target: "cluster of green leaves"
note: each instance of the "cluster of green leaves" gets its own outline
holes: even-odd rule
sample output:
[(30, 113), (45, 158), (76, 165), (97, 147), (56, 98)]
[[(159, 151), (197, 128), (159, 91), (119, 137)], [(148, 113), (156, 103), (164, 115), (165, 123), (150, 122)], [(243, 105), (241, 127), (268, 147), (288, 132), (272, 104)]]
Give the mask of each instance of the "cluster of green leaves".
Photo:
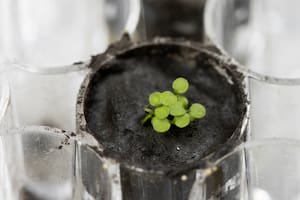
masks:
[(203, 118), (206, 114), (206, 109), (202, 104), (196, 103), (192, 104), (189, 108), (189, 102), (187, 98), (183, 96), (187, 91), (189, 87), (189, 84), (187, 80), (181, 77), (180, 77), (173, 81), (172, 87), (174, 92), (169, 91), (159, 92), (153, 92), (149, 97), (149, 102), (153, 109), (146, 107), (145, 111), (147, 114), (142, 121), (142, 125), (150, 119), (154, 130), (159, 133), (163, 133), (167, 132), (170, 128), (172, 124), (180, 128), (183, 128), (187, 126), (194, 120)]

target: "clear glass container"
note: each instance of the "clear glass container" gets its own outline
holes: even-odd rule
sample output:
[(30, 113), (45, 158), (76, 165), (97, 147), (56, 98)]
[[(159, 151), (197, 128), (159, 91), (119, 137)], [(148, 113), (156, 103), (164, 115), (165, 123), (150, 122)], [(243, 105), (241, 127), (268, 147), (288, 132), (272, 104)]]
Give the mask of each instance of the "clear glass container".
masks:
[(72, 192), (72, 185), (74, 177), (74, 171), (75, 169), (73, 165), (75, 153), (75, 143), (65, 135), (61, 131), (38, 127), (32, 127), (23, 129), (12, 130), (7, 134), (0, 137), (1, 155), (1, 173), (2, 177), (0, 179), (4, 187), (1, 187), (1, 199), (41, 199), (46, 196), (49, 199), (70, 199)]
[(9, 79), (11, 90), (12, 104), (15, 110), (16, 126), (39, 125), (49, 126), (74, 131), (75, 129), (75, 119), (76, 97), (80, 87), (81, 82), (88, 71), (87, 64), (74, 65), (56, 68), (39, 68), (27, 67), (23, 68), (17, 64), (13, 65), (7, 63), (7, 67), (9, 70), (5, 73)]
[[(162, 39), (159, 40), (142, 42), (137, 45), (126, 41), (130, 45), (126, 46), (121, 42), (113, 45), (118, 50), (123, 47), (118, 56), (130, 60), (145, 54), (152, 57), (152, 52), (155, 52), (154, 57), (160, 56), (160, 63), (163, 56), (173, 54), (172, 58), (168, 58), (168, 62), (173, 62), (173, 58), (188, 66), (199, 67), (195, 62), (204, 63), (208, 67), (213, 67), (221, 73), (222, 77), (232, 84), (241, 84), (241, 87), (234, 90), (240, 97), (245, 98), (238, 106), (244, 108), (244, 112), (241, 116), (241, 120), (234, 131), (228, 138), (224, 138), (224, 143), (218, 143), (210, 154), (194, 165), (190, 167), (183, 168), (180, 170), (172, 169), (167, 172), (163, 170), (155, 169), (148, 169), (139, 167), (135, 164), (128, 164), (127, 159), (115, 159), (110, 154), (108, 148), (101, 145), (101, 139), (99, 139), (99, 144), (97, 150), (100, 160), (102, 160), (102, 167), (96, 169), (98, 174), (104, 174), (109, 173), (108, 177), (113, 177), (112, 181), (108, 179), (102, 182), (105, 196), (106, 200), (168, 200), (178, 199), (187, 200), (192, 186), (199, 175), (198, 171), (206, 167), (207, 163), (207, 159), (215, 155), (215, 159), (221, 157), (243, 141), (244, 141), (248, 133), (248, 108), (246, 79), (237, 71), (233, 70), (231, 71), (230, 67), (238, 68), (226, 57), (221, 57), (213, 53), (205, 46), (199, 48), (190, 41), (182, 41)], [(82, 84), (77, 100), (77, 133), (84, 136), (100, 134), (90, 129), (86, 116), (88, 98), (90, 90), (95, 80), (98, 80), (93, 78), (98, 75), (97, 71), (103, 67), (111, 65), (116, 62), (115, 49), (111, 48), (111, 52), (106, 52), (97, 63), (98, 67), (88, 74)], [(213, 181), (218, 181), (212, 176), (212, 182), (208, 187), (208, 191), (212, 192), (217, 189)], [(233, 173), (237, 173), (238, 168), (234, 166), (227, 172)], [(130, 134), (135, 134), (134, 130), (126, 134), (131, 138)], [(111, 142), (112, 147), (114, 145), (118, 146), (118, 143)], [(124, 137), (121, 134), (115, 137)], [(142, 152), (137, 155), (142, 155)], [(158, 51), (161, 49), (165, 51)]]
[[(198, 172), (200, 175), (193, 187), (194, 191), (191, 192), (189, 200), (219, 199), (238, 200), (294, 200), (299, 199), (300, 195), (299, 187), (300, 181), (300, 173), (299, 169), (300, 165), (300, 145), (299, 141), (291, 140), (270, 139), (266, 140), (260, 140), (242, 144), (233, 151), (214, 163), (212, 163), (210, 167)], [(218, 189), (211, 194), (207, 192), (207, 187), (211, 182), (212, 178), (214, 178)], [(234, 167), (238, 168), (240, 172), (232, 174), (228, 173), (228, 169), (233, 168)]]
[[(4, 132), (9, 129), (15, 125), (15, 119), (14, 119), (11, 105), (10, 90), (6, 79), (0, 71), (0, 132)], [(1, 65), (0, 63), (0, 67), (1, 69)]]
[[(47, 127), (37, 126), (32, 126), (7, 131), (9, 133), (5, 135), (0, 135), (0, 199), (11, 200), (33, 200), (31, 199), (48, 200), (99, 199), (99, 196), (89, 192), (92, 189), (89, 187), (96, 187), (99, 179), (103, 180), (99, 174), (91, 170), (98, 166), (98, 156), (88, 144), (77, 141), (80, 137), (71, 132), (61, 130)], [(93, 142), (92, 138), (85, 138), (85, 142), (92, 144)], [(83, 165), (82, 161), (81, 156), (84, 160), (90, 162), (81, 169)], [(80, 173), (85, 169), (85, 173)], [(81, 180), (85, 180), (84, 184)]]
[(298, 91), (300, 86), (300, 61), (297, 56), (297, 53), (300, 49), (300, 29), (298, 25), (300, 21), (297, 8), (300, 6), (300, 2), (296, 0), (292, 0), (287, 3), (279, 0), (227, 0), (221, 1), (215, 0), (211, 0), (207, 2), (205, 10), (205, 32), (209, 43), (212, 43), (219, 47), (223, 53), (228, 54), (243, 65), (245, 72), (249, 77), (249, 81), (251, 108), (251, 126), (252, 138), (279, 137), (283, 137), (299, 139), (300, 135), (293, 132), (300, 128), (299, 124), (297, 120), (300, 116), (300, 96)]
[[(76, 200), (84, 199), (88, 200), (97, 199), (113, 200), (130, 199), (173, 199), (176, 191), (183, 191), (187, 184), (191, 186), (192, 190), (185, 193), (176, 193), (176, 198), (192, 200), (226, 199), (235, 200), (271, 200), (298, 199), (300, 194), (298, 187), (300, 183), (300, 145), (299, 141), (277, 139), (256, 141), (242, 144), (226, 155), (216, 160), (214, 156), (202, 163), (196, 171), (180, 174), (166, 176), (153, 171), (147, 171), (133, 167), (121, 165), (113, 160), (101, 157), (93, 138), (84, 138), (71, 132), (45, 127), (32, 126), (18, 129), (10, 130), (8, 135), (0, 135), (0, 198), (7, 200), (30, 200), (34, 199), (45, 200)], [(124, 195), (124, 190), (128, 191)]]
[(75, 62), (89, 60), (90, 56), (104, 51), (111, 42), (119, 39), (124, 32), (133, 33), (138, 22), (140, 11), (140, 5), (139, 0), (61, 0), (47, 0), (42, 2), (38, 0), (14, 0), (16, 1), (3, 0), (2, 4), (5, 11), (2, 15), (3, 34), (1, 40), (3, 42), (4, 54), (7, 58), (14, 59), (15, 62), (20, 64), (38, 67), (44, 67), (70, 65)]
[(16, 116), (17, 126), (38, 125), (45, 125), (73, 131), (75, 131), (75, 108), (76, 96), (81, 82), (88, 71), (87, 66), (92, 55), (102, 53), (112, 41), (119, 39), (124, 32), (133, 33), (138, 23), (140, 12), (140, 4), (139, 0), (75, 0), (49, 0), (41, 2), (37, 0), (17, 0), (12, 3), (11, 1), (3, 0), (2, 4), (7, 12), (1, 13), (5, 17), (0, 20), (2, 25), (6, 28), (0, 39), (4, 41), (0, 53), (5, 61), (5, 72), (10, 82), (12, 102)]

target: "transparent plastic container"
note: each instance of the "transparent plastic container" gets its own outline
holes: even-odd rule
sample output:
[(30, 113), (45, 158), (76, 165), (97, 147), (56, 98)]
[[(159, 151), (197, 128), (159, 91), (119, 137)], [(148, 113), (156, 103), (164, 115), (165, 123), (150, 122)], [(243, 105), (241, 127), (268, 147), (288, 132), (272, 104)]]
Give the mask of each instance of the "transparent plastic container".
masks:
[(4, 12), (1, 19), (4, 30), (0, 41), (3, 41), (3, 53), (6, 58), (12, 59), (21, 65), (26, 65), (38, 67), (46, 67), (70, 65), (75, 62), (89, 60), (90, 56), (104, 51), (111, 42), (119, 39), (124, 32), (133, 33), (138, 22), (140, 11), (140, 5), (139, 0), (61, 0), (47, 0), (42, 2), (38, 0), (16, 0), (12, 2), (7, 0), (3, 0), (3, 8)]
[[(109, 150), (102, 145), (100, 139), (97, 150), (99, 157), (104, 164), (99, 170), (98, 174), (104, 174), (112, 171), (113, 182), (108, 179), (102, 182), (104, 189), (108, 188), (110, 192), (105, 193), (105, 200), (171, 200), (176, 199), (187, 200), (192, 187), (198, 176), (202, 176), (202, 171), (210, 162), (206, 162), (211, 158), (213, 160), (221, 157), (245, 140), (248, 134), (248, 116), (247, 85), (247, 81), (239, 72), (234, 70), (239, 68), (227, 58), (229, 57), (222, 57), (210, 51), (208, 47), (194, 45), (193, 42), (187, 41), (170, 40), (165, 38), (160, 38), (153, 41), (142, 42), (137, 44), (133, 42), (126, 40), (114, 44), (114, 48), (102, 55), (101, 59), (98, 60), (97, 67), (88, 74), (82, 84), (77, 100), (77, 110), (76, 114), (77, 118), (77, 133), (85, 136), (98, 134), (98, 132), (94, 132), (89, 128), (86, 116), (86, 106), (90, 88), (95, 80), (94, 77), (98, 75), (97, 71), (103, 66), (108, 66), (115, 62), (116, 57), (132, 59), (136, 56), (138, 58), (145, 54), (151, 56), (153, 51), (155, 56), (174, 55), (167, 61), (172, 62), (173, 57), (183, 63), (189, 63), (186, 65), (196, 67), (199, 65), (193, 65), (196, 59), (199, 63), (203, 62), (202, 59), (208, 60), (206, 67), (213, 67), (220, 72), (223, 78), (227, 79), (230, 84), (243, 84), (235, 91), (241, 97), (246, 99), (239, 106), (245, 109), (238, 124), (230, 137), (224, 139), (224, 143), (216, 145), (214, 150), (193, 166), (184, 168), (180, 170), (171, 170), (167, 174), (165, 170), (153, 169), (146, 169), (133, 164), (129, 164), (124, 160), (117, 159), (104, 153)], [(220, 181), (212, 177), (212, 182), (208, 184), (207, 191), (212, 193), (217, 189), (214, 181)], [(226, 171), (231, 174), (236, 173), (238, 169), (234, 166)], [(230, 66), (234, 68), (233, 71), (229, 70)], [(127, 134), (135, 134), (133, 131)], [(198, 170), (201, 171), (199, 175)], [(163, 51), (158, 50), (163, 49)]]
[[(300, 145), (299, 141), (277, 139), (256, 141), (242, 144), (229, 153), (218, 159), (214, 156), (202, 163), (197, 170), (189, 173), (179, 174), (171, 178), (153, 171), (147, 171), (133, 167), (121, 165), (113, 160), (100, 156), (94, 138), (86, 138), (73, 133), (47, 127), (32, 126), (18, 129), (10, 130), (8, 135), (0, 135), (0, 198), (8, 200), (30, 200), (34, 199), (45, 200), (73, 200), (111, 199), (115, 200), (130, 199), (174, 199), (176, 189), (182, 190), (187, 184), (191, 186), (192, 190), (184, 194), (176, 193), (177, 198), (192, 200), (227, 199), (234, 200), (266, 200), (270, 199), (279, 200), (289, 199), (294, 200), (298, 199), (300, 194), (298, 188), (300, 182), (299, 173), (300, 157)], [(130, 188), (126, 196), (123, 192)]]
[(2, 185), (0, 194), (2, 195), (1, 199), (31, 199), (48, 196), (51, 199), (68, 199), (67, 197), (71, 196), (72, 190), (73, 174), (74, 168), (72, 163), (75, 155), (75, 145), (73, 140), (69, 140), (67, 136), (61, 133), (57, 130), (51, 130), (46, 128), (36, 127), (8, 131), (9, 133), (0, 137), (1, 155), (1, 181)]
[[(4, 74), (0, 74), (0, 131), (4, 133), (5, 133), (5, 131), (9, 129), (15, 125), (15, 118), (14, 120), (11, 104), (10, 91), (6, 78), (2, 75)], [(1, 68), (1, 63), (0, 66)]]
[(74, 1), (68, 0), (56, 1), (48, 0), (43, 2), (36, 0), (17, 0), (13, 2), (5, 0), (2, 3), (5, 7), (6, 12), (1, 14), (6, 18), (0, 19), (6, 28), (0, 39), (4, 41), (0, 53), (5, 61), (5, 72), (10, 82), (12, 100), (12, 104), (16, 114), (17, 126), (38, 125), (45, 125), (75, 131), (75, 108), (76, 96), (81, 82), (88, 71), (87, 67), (92, 55), (101, 53), (108, 47), (109, 43), (119, 39), (124, 32), (131, 34), (135, 31), (139, 18), (140, 10), (140, 4), (139, 0), (78, 0)]
[(228, 54), (244, 66), (245, 74), (249, 76), (249, 81), (251, 108), (251, 127), (253, 139), (257, 138), (276, 137), (283, 137), (299, 139), (300, 135), (295, 133), (300, 127), (296, 120), (300, 118), (300, 108), (299, 104), (300, 100), (299, 90), (300, 84), (300, 61), (297, 54), (300, 49), (300, 29), (298, 25), (300, 21), (297, 8), (300, 6), (300, 2), (296, 0), (285, 2), (278, 0), (227, 0), (221, 1), (215, 0), (211, 0), (207, 2), (205, 10), (205, 33), (207, 37), (208, 43), (212, 43), (218, 47), (223, 54)]
[[(278, 139), (269, 139), (267, 140), (260, 140), (242, 144), (233, 151), (217, 161), (208, 168), (197, 172), (201, 175), (193, 186), (194, 190), (191, 192), (189, 200), (223, 199), (234, 200), (283, 200), (287, 199), (294, 200), (299, 199), (300, 195), (299, 187), (300, 181), (300, 173), (299, 169), (300, 161), (300, 145), (299, 141)], [(207, 186), (213, 178), (219, 181), (214, 183), (218, 185), (218, 190), (214, 191), (212, 195), (208, 193)], [(232, 168), (234, 166), (238, 168), (240, 172), (232, 174), (228, 173), (228, 168)], [(226, 177), (230, 179), (225, 179)]]
[(25, 68), (21, 68), (17, 65), (12, 66), (8, 64), (6, 65), (10, 69), (5, 73), (9, 79), (11, 90), (12, 104), (15, 110), (16, 122), (16, 126), (41, 125), (49, 126), (74, 131), (75, 129), (75, 111), (76, 97), (81, 83), (88, 70), (86, 64), (66, 66), (67, 67), (51, 68), (35, 68), (31, 67)]
[[(95, 171), (95, 167), (99, 167), (98, 155), (86, 143), (93, 144), (93, 138), (81, 138), (79, 143), (79, 136), (74, 133), (52, 128), (39, 126), (33, 126), (10, 130), (7, 135), (0, 135), (0, 199), (11, 200), (28, 200), (37, 199), (41, 200), (45, 199), (62, 200), (99, 199), (96, 193), (90, 193), (91, 187), (98, 187), (102, 177)], [(83, 163), (81, 157), (89, 164)]]

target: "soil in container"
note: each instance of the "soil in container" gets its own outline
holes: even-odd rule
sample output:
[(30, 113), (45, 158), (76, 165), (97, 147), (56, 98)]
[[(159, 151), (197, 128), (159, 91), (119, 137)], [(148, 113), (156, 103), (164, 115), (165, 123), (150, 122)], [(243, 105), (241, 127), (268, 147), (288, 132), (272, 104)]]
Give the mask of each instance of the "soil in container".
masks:
[[(137, 182), (141, 182), (140, 178), (143, 178), (143, 199), (186, 199), (194, 180), (194, 171), (206, 157), (227, 145), (232, 147), (242, 141), (242, 126), (246, 111), (246, 96), (243, 90), (243, 76), (235, 70), (235, 67), (221, 62), (205, 51), (201, 51), (191, 47), (172, 44), (151, 44), (136, 47), (118, 54), (108, 62), (101, 63), (101, 57), (93, 57), (90, 68), (97, 69), (83, 85), (87, 84), (84, 93), (84, 117), (86, 121), (86, 131), (94, 136), (101, 145), (101, 156), (115, 159), (124, 167), (121, 172), (123, 199), (140, 199)], [(199, 102), (206, 107), (206, 115), (203, 119), (192, 122), (188, 127), (181, 129), (173, 127), (165, 134), (156, 133), (152, 128), (151, 124), (141, 125), (141, 120), (145, 115), (144, 106), (148, 105), (148, 95), (155, 91), (171, 90), (171, 83), (178, 77), (184, 77), (189, 81), (190, 87), (186, 95), (191, 103)], [(162, 179), (153, 183), (153, 176), (149, 182), (146, 175), (133, 175), (126, 166), (133, 166), (144, 170), (157, 171), (169, 177), (175, 177), (179, 174), (186, 173), (189, 180), (183, 184), (177, 184), (175, 191), (170, 197), (164, 193), (164, 186), (173, 187), (169, 185)], [(164, 185), (161, 189), (154, 188), (153, 184), (157, 186)]]

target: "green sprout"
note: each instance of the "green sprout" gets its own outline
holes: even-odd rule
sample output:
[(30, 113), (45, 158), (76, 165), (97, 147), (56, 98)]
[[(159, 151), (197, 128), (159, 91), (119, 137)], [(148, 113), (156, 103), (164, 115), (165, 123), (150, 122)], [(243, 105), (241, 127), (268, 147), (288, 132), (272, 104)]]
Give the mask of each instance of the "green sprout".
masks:
[(161, 104), (160, 101), (160, 94), (161, 96), (160, 92), (153, 92), (151, 95), (150, 93), (149, 100), (150, 105), (151, 105), (155, 107), (155, 106), (159, 106)]
[(189, 103), (188, 99), (184, 96), (178, 95), (177, 96), (177, 100), (182, 103), (185, 108), (187, 108)]
[(176, 127), (181, 128), (187, 127), (190, 123), (196, 119), (202, 119), (206, 114), (206, 109), (202, 104), (196, 103), (192, 104), (189, 108), (189, 102), (187, 98), (183, 94), (187, 92), (189, 87), (189, 83), (185, 78), (179, 77), (173, 81), (172, 87), (174, 92), (169, 91), (159, 92), (154, 92), (149, 95), (149, 102), (153, 109), (146, 107), (144, 109), (147, 114), (142, 120), (142, 124), (144, 124), (151, 119), (151, 123), (154, 130), (159, 133), (164, 133), (168, 131), (171, 127), (171, 125), (175, 125)]
[(170, 108), (166, 106), (163, 106), (155, 108), (154, 115), (159, 119), (166, 119), (168, 116), (170, 112)]
[(167, 119), (158, 119), (158, 118), (154, 116), (151, 120), (151, 125), (152, 123), (153, 128), (156, 132), (163, 133), (169, 130), (171, 126), (171, 124), (169, 120)]
[(181, 115), (183, 116), (178, 116), (174, 117), (174, 123), (177, 127), (182, 128), (183, 128), (189, 125), (191, 120), (190, 119), (190, 115), (186, 113), (187, 114)]
[(194, 103), (196, 104), (192, 104), (189, 110), (190, 115), (192, 118), (199, 119), (203, 118), (206, 114), (206, 110), (204, 106), (198, 103)]
[(187, 80), (183, 78), (179, 77), (181, 78), (178, 78), (174, 81), (172, 85), (173, 89), (176, 94), (182, 94), (186, 93), (189, 87), (189, 84)]
[(177, 101), (177, 99), (176, 94), (175, 96), (172, 92), (168, 91), (164, 91), (166, 92), (161, 93), (160, 98), (160, 103), (166, 106), (170, 106), (176, 103)]
[(174, 105), (170, 106), (170, 115), (175, 116), (181, 116), (183, 115), (187, 112), (182, 102), (177, 101)]

